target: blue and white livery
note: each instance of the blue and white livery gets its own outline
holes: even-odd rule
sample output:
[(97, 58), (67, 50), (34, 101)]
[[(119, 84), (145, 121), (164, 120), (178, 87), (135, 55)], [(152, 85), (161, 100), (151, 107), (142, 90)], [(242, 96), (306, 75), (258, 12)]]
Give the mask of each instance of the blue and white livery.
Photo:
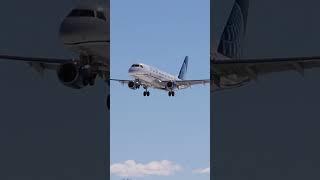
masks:
[(142, 87), (146, 90), (143, 93), (144, 96), (150, 96), (149, 88), (153, 88), (168, 91), (168, 96), (175, 96), (175, 90), (178, 90), (187, 88), (197, 84), (205, 84), (210, 83), (210, 79), (196, 80), (187, 80), (185, 79), (187, 71), (188, 65), (188, 56), (186, 56), (184, 60), (178, 76), (175, 76), (166, 72), (160, 70), (152, 66), (141, 63), (134, 64), (130, 67), (128, 71), (129, 75), (133, 77), (133, 80), (128, 80), (110, 79), (116, 81), (117, 81), (123, 84), (127, 84), (129, 88), (135, 90)]
[(245, 38), (249, 5), (249, 0), (235, 0), (234, 4), (225, 27), (219, 41), (218, 48), (211, 47), (211, 78), (213, 82), (211, 85), (211, 91), (217, 91), (239, 87), (247, 84), (251, 81), (256, 81), (259, 76), (271, 73), (293, 70), (303, 75), (305, 70), (308, 69), (320, 67), (320, 56), (290, 57), (255, 58), (243, 58), (241, 53), (243, 44)]

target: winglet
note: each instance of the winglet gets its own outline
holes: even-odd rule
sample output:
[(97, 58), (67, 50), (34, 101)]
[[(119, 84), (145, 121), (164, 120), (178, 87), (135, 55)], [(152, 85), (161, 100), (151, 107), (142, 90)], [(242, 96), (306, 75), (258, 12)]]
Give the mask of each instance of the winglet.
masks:
[(184, 80), (186, 75), (188, 63), (188, 56), (186, 56), (179, 72), (178, 78), (182, 80)]

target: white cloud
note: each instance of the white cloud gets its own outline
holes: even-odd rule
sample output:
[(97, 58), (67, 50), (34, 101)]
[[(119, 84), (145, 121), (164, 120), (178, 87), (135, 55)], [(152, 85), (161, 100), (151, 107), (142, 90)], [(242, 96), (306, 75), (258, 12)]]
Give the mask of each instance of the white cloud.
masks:
[(181, 166), (173, 162), (166, 160), (158, 161), (154, 161), (144, 164), (135, 162), (134, 160), (128, 160), (122, 163), (116, 163), (111, 165), (111, 174), (114, 174), (118, 176), (125, 177), (139, 177), (151, 175), (162, 176), (169, 176), (174, 174), (177, 172), (182, 170)]
[(202, 168), (193, 170), (193, 173), (198, 174), (210, 174), (210, 167), (206, 167), (208, 168)]

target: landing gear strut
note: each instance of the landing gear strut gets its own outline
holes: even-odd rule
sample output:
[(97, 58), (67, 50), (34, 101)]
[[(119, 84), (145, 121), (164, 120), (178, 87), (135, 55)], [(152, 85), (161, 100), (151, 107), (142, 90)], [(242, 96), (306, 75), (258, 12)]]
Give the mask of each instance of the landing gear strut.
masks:
[(145, 91), (143, 92), (143, 96), (149, 96), (150, 94), (150, 93), (147, 89), (147, 87), (144, 87)]
[(84, 86), (91, 85), (89, 86), (94, 86), (96, 77), (98, 75), (92, 75), (94, 76), (85, 77), (83, 80), (83, 82)]
[(148, 91), (144, 91), (143, 94), (143, 96), (149, 96), (150, 94), (150, 92)]
[(168, 96), (175, 96), (175, 92), (173, 91), (169, 91), (168, 94)]
[(88, 64), (84, 65), (81, 69), (81, 71), (84, 77), (83, 78), (83, 85), (86, 86), (88, 85), (93, 86), (95, 84), (95, 80), (97, 76), (97, 74), (92, 71), (92, 68), (90, 64)]

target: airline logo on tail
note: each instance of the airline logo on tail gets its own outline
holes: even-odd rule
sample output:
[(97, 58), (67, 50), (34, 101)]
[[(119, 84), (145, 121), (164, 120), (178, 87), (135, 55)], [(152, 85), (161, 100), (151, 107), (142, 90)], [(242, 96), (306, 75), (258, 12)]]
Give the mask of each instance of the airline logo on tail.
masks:
[(248, 0), (236, 0), (236, 1), (233, 7), (227, 23), (224, 30), (222, 35), (220, 41), (218, 48), (218, 52), (230, 58), (240, 58), (241, 56), (241, 44), (244, 38), (246, 27), (248, 11), (248, 7), (249, 3)]
[(186, 76), (187, 69), (188, 63), (188, 56), (186, 56), (183, 63), (178, 76), (179, 79), (184, 80)]

